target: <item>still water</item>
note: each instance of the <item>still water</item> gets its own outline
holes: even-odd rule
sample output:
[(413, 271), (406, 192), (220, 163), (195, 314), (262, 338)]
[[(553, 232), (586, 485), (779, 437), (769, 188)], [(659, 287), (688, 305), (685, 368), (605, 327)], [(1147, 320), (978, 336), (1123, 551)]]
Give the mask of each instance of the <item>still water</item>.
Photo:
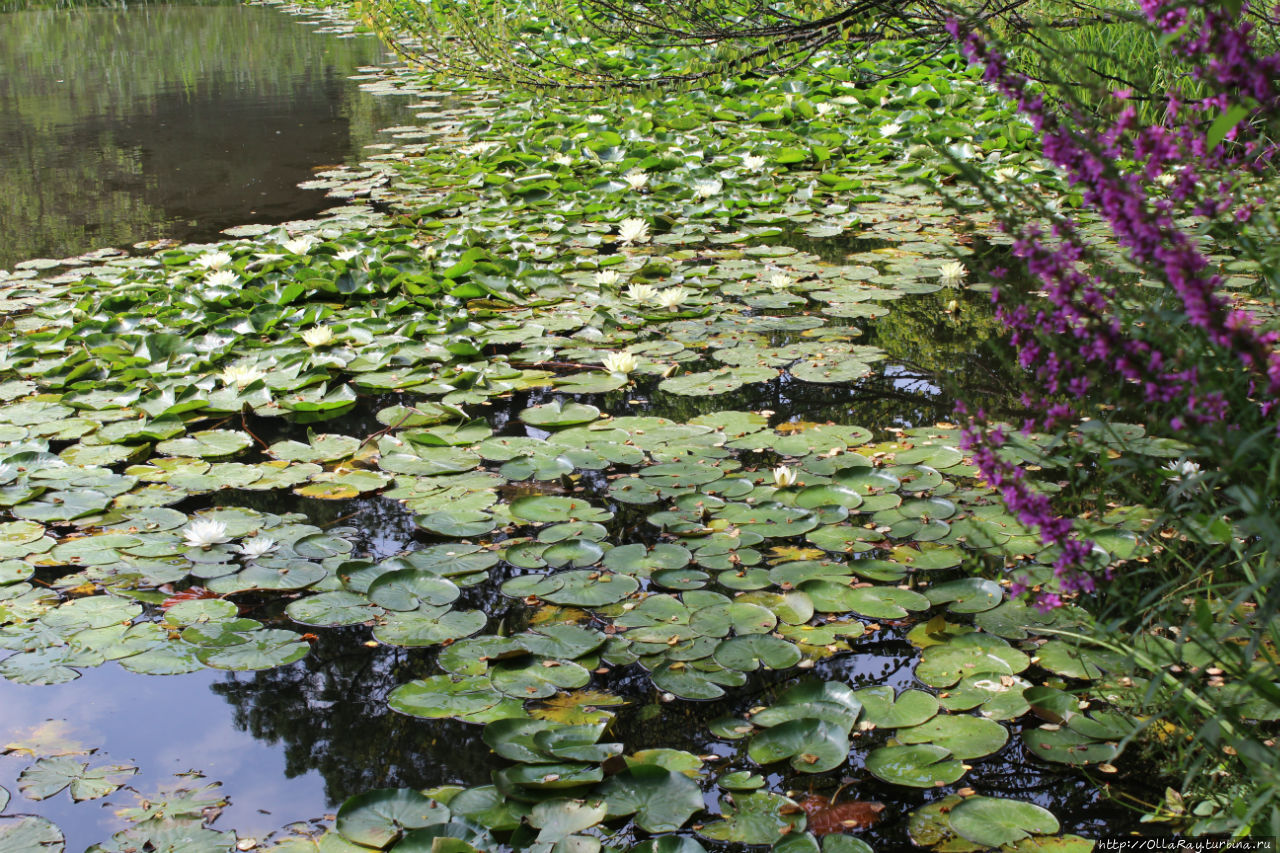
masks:
[[(368, 96), (350, 76), (387, 56), (373, 37), (337, 38), (273, 9), (217, 0), (213, 2), (16, 10), (0, 4), (0, 270), (33, 257), (59, 257), (151, 239), (209, 240), (225, 227), (309, 217), (335, 204), (320, 191), (297, 188), (323, 166), (356, 161), (381, 128), (405, 121), (404, 99)], [(245, 678), (210, 671), (171, 677), (135, 676), (113, 665), (89, 672), (69, 684), (31, 688), (0, 680), (0, 747), (35, 734), (71, 739), (95, 751), (91, 763), (132, 763), (140, 768), (129, 787), (148, 795), (190, 769), (207, 774), (194, 788), (219, 780), (233, 800), (216, 826), (260, 837), (292, 821), (320, 817), (350, 791), (325, 779), (316, 757), (252, 721), (256, 714), (231, 698), (243, 694)], [(0, 756), (0, 785), (14, 796), (5, 813), (38, 813), (56, 822), (67, 836), (67, 851), (81, 851), (124, 826), (114, 810), (138, 804), (127, 788), (103, 800), (73, 804), (65, 791), (38, 803), (20, 795), (19, 774), (31, 756), (13, 753)], [(285, 692), (268, 689), (258, 700), (293, 709)]]
[(297, 188), (319, 167), (349, 161), (385, 127), (401, 121), (403, 99), (365, 96), (349, 77), (361, 67), (385, 59), (383, 48), (372, 36), (337, 39), (274, 9), (218, 0), (211, 2), (0, 11), (0, 269), (31, 257), (59, 257), (161, 237), (206, 241), (228, 226), (304, 218), (334, 205), (321, 191)]

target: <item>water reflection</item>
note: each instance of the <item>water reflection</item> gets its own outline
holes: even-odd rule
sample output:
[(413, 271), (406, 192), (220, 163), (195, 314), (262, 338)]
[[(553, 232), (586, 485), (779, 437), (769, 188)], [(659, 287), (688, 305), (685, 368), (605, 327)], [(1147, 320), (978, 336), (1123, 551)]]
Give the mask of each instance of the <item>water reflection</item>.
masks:
[(0, 12), (0, 177), (0, 217), (6, 232), (0, 247), (0, 269), (31, 256), (60, 256), (164, 236), (198, 240), (212, 238), (220, 229), (249, 222), (274, 222), (309, 216), (333, 205), (320, 191), (297, 189), (315, 167), (347, 160), (375, 138), (377, 129), (400, 121), (400, 99), (355, 97), (358, 85), (347, 77), (383, 55), (373, 37), (341, 40), (319, 33), (279, 11), (224, 2)]
[[(87, 670), (75, 681), (53, 686), (24, 686), (0, 679), (0, 708), (5, 709), (0, 726), (0, 746), (22, 738), (50, 720), (61, 721), (67, 737), (93, 750), (92, 764), (135, 763), (140, 771), (128, 784), (143, 795), (172, 780), (173, 775), (196, 769), (221, 782), (232, 801), (215, 826), (238, 829), (243, 835), (260, 836), (288, 822), (314, 818), (327, 808), (321, 775), (304, 771), (286, 785), (281, 784), (287, 765), (274, 743), (260, 740), (233, 722), (223, 702), (209, 690), (220, 682), (232, 684), (244, 677), (206, 670), (181, 676), (147, 676), (132, 674), (113, 664)], [(127, 825), (99, 800), (74, 805), (65, 791), (38, 803), (23, 797), (16, 783), (19, 772), (33, 761), (27, 754), (0, 756), (0, 784), (14, 796), (6, 813), (38, 813), (57, 823), (67, 837), (69, 851), (81, 851)], [(123, 789), (105, 799), (116, 808), (136, 805), (136, 795)]]

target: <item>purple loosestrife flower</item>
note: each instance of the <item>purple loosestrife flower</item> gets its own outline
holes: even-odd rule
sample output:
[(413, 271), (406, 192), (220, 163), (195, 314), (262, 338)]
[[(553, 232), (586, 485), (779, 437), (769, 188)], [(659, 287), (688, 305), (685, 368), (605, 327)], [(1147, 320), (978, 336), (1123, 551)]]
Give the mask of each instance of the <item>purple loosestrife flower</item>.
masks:
[[(1276, 146), (1267, 140), (1268, 123), (1280, 114), (1280, 54), (1258, 57), (1248, 22), (1208, 7), (1204, 0), (1173, 4), (1142, 0), (1147, 19), (1170, 40), (1209, 94), (1196, 100), (1168, 94), (1164, 125), (1142, 126), (1127, 90), (1113, 92), (1117, 105), (1107, 128), (1070, 106), (1054, 108), (976, 32), (964, 32), (955, 20), (947, 24), (971, 62), (984, 65), (984, 79), (1013, 102), (1042, 137), (1042, 150), (1110, 226), (1117, 242), (1137, 265), (1163, 281), (1178, 298), (1183, 316), (1208, 342), (1249, 369), (1272, 401), (1280, 392), (1280, 355), (1275, 351), (1276, 334), (1261, 332), (1253, 315), (1237, 308), (1220, 291), (1221, 283), (1195, 239), (1182, 230), (1175, 219), (1179, 209), (1204, 217), (1248, 221), (1263, 200), (1244, 198), (1241, 181), (1203, 177), (1212, 172), (1229, 176), (1263, 172), (1275, 160)], [(1175, 430), (1225, 419), (1231, 408), (1222, 392), (1201, 387), (1196, 367), (1183, 365), (1183, 352), (1164, 352), (1140, 327), (1124, 320), (1128, 313), (1103, 278), (1084, 272), (1091, 253), (1071, 220), (1056, 220), (1049, 233), (1018, 221), (1005, 209), (1001, 225), (1014, 235), (1013, 252), (1042, 283), (1044, 304), (1033, 313), (1026, 305), (1012, 303), (998, 287), (992, 294), (1022, 366), (1035, 371), (1045, 394), (1026, 401), (1040, 414), (1027, 422), (1026, 429), (1065, 427), (1079, 418), (1082, 398), (1103, 378), (1139, 387), (1147, 404), (1173, 405), (1178, 412), (1166, 421)], [(964, 440), (982, 474), (1024, 524), (1037, 528), (1043, 541), (1059, 549), (1053, 569), (1059, 592), (1091, 591), (1094, 579), (1084, 570), (1093, 545), (1073, 535), (1073, 523), (1055, 513), (1049, 499), (1031, 488), (1022, 469), (997, 454), (1006, 437), (978, 412), (965, 430)], [(1235, 103), (1251, 112), (1223, 137), (1231, 144), (1208, 146), (1203, 126)], [(1056, 591), (1038, 591), (1036, 605), (1049, 609), (1063, 603)], [(1275, 410), (1271, 400), (1255, 402), (1264, 418)], [(1169, 187), (1164, 195), (1152, 194), (1156, 181)]]

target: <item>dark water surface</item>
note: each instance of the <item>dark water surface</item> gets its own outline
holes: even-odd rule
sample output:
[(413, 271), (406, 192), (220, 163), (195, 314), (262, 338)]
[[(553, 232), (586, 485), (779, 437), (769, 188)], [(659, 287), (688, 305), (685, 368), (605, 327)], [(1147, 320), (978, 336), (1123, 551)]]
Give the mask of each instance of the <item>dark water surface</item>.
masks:
[[(206, 241), (228, 226), (306, 218), (335, 205), (322, 191), (297, 188), (323, 166), (355, 161), (381, 128), (405, 121), (404, 100), (363, 94), (350, 76), (387, 56), (373, 37), (339, 38), (274, 9), (216, 0), (210, 2), (25, 10), (0, 5), (0, 269), (32, 257), (60, 257), (162, 237)], [(94, 750), (90, 763), (135, 763), (141, 769), (129, 785), (145, 796), (190, 769), (223, 783), (233, 802), (214, 826), (260, 837), (290, 822), (320, 817), (351, 791), (328, 782), (315, 768), (323, 757), (290, 755), (278, 732), (263, 731), (235, 701), (248, 678), (210, 671), (171, 677), (134, 676), (112, 663), (64, 685), (29, 687), (0, 680), (0, 747), (38, 732), (60, 733)], [(102, 801), (73, 804), (66, 791), (38, 803), (21, 796), (17, 778), (31, 756), (16, 753), (0, 756), (0, 784), (14, 796), (5, 813), (38, 813), (56, 822), (67, 837), (67, 851), (81, 851), (127, 825), (114, 810), (137, 805), (137, 794), (124, 789)], [(295, 703), (269, 689), (258, 701), (297, 711)], [(327, 722), (322, 714), (305, 714), (296, 722), (304, 726)]]
[(384, 48), (371, 36), (337, 39), (274, 9), (219, 0), (194, 4), (183, 3), (0, 12), (0, 269), (31, 257), (59, 257), (161, 237), (206, 241), (228, 226), (305, 218), (334, 205), (321, 191), (297, 188), (319, 167), (349, 161), (385, 127), (401, 121), (403, 99), (365, 96), (349, 78), (359, 67), (384, 59)]

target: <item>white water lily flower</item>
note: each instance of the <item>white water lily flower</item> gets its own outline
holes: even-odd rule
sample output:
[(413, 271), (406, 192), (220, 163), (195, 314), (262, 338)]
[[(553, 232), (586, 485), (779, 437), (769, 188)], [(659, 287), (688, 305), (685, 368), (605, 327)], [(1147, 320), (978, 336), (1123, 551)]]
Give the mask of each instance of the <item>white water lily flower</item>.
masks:
[(795, 282), (792, 276), (781, 272), (772, 274), (768, 282), (769, 286), (774, 289), (779, 291), (789, 289)]
[(602, 359), (602, 367), (611, 373), (619, 373), (628, 374), (634, 371), (638, 367), (638, 362), (635, 356), (630, 353), (624, 352), (611, 352)]
[(335, 258), (344, 262), (352, 260), (359, 256), (360, 252), (358, 249), (346, 249), (335, 253)]
[(890, 137), (895, 135), (902, 130), (902, 126), (895, 123), (891, 123), (885, 125), (880, 128), (881, 137)]
[(552, 161), (555, 163), (562, 166), (572, 166), (574, 162), (572, 156), (562, 152), (558, 152), (552, 156)]
[(967, 276), (968, 272), (966, 267), (961, 263), (957, 261), (951, 261), (942, 265), (939, 270), (940, 276), (944, 284), (955, 286)]
[(584, 120), (588, 123), (602, 123), (606, 121), (605, 115), (593, 113), (586, 116)]
[(794, 485), (798, 482), (798, 476), (797, 472), (787, 466), (779, 466), (773, 469), (772, 473), (775, 486), (780, 488), (787, 487)]
[(1172, 479), (1176, 480), (1180, 480), (1184, 478), (1190, 479), (1197, 476), (1201, 473), (1201, 468), (1199, 464), (1189, 460), (1183, 460), (1168, 463), (1162, 467), (1174, 475)]
[(653, 286), (641, 284), (638, 285), (634, 284), (628, 287), (625, 294), (631, 300), (638, 302), (645, 302), (653, 300), (657, 294), (657, 290)]
[(618, 234), (619, 242), (624, 245), (632, 245), (638, 243), (646, 243), (650, 241), (649, 226), (645, 220), (634, 218), (629, 218), (620, 221)]
[(837, 110), (837, 106), (833, 104), (824, 102), (816, 105), (815, 109), (818, 116), (823, 117)]
[(265, 372), (251, 365), (232, 364), (225, 368), (219, 376), (225, 385), (243, 388), (266, 376)]
[(232, 263), (232, 256), (228, 253), (219, 251), (199, 256), (193, 260), (194, 264), (203, 268), (213, 270), (218, 270)]
[(722, 187), (721, 182), (714, 180), (701, 180), (695, 182), (693, 186), (693, 193), (695, 197), (705, 200), (715, 196), (721, 191)]
[(211, 272), (206, 275), (204, 279), (204, 284), (214, 288), (222, 288), (234, 286), (238, 282), (238, 277), (233, 271), (223, 269)]
[(484, 153), (498, 144), (494, 142), (477, 142), (458, 149), (459, 153), (465, 157), (469, 157)]
[(757, 155), (747, 155), (742, 158), (742, 165), (747, 169), (754, 171), (759, 171), (764, 167), (767, 161), (765, 157)]
[(304, 342), (310, 347), (314, 348), (323, 346), (329, 343), (333, 340), (333, 330), (327, 326), (317, 326), (302, 331), (301, 336)]
[(1159, 175), (1155, 180), (1159, 184), (1164, 187), (1170, 187), (1177, 179), (1177, 175), (1171, 172)]
[(438, 250), (433, 246), (428, 246), (423, 248), (420, 254), (424, 260), (434, 260), (438, 255)]
[(243, 542), (239, 548), (239, 553), (248, 559), (252, 560), (262, 556), (275, 550), (278, 546), (275, 540), (265, 536), (256, 536)]
[(624, 179), (632, 190), (637, 191), (643, 189), (647, 186), (649, 179), (648, 174), (639, 169), (634, 169), (623, 175)]
[(608, 269), (604, 270), (595, 271), (593, 279), (596, 286), (612, 286), (618, 283), (619, 279), (619, 273), (615, 270)]
[(691, 291), (683, 287), (673, 287), (662, 290), (656, 297), (656, 303), (663, 308), (671, 310), (677, 308), (691, 295)]
[(317, 241), (314, 237), (308, 236), (304, 236), (285, 241), (281, 245), (287, 252), (297, 255), (306, 255)]
[(206, 549), (214, 545), (228, 542), (229, 538), (226, 534), (226, 527), (225, 523), (212, 519), (196, 519), (182, 533), (188, 546)]

